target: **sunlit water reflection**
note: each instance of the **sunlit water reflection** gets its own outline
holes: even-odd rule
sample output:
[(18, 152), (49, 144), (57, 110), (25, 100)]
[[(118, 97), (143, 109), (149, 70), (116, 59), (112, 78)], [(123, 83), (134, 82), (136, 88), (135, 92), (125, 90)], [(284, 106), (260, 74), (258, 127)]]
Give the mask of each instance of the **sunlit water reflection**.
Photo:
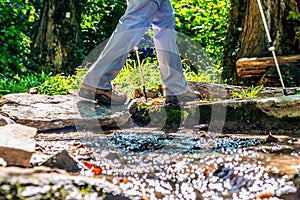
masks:
[(191, 131), (184, 131), (168, 134), (159, 131), (141, 132), (116, 131), (107, 135), (86, 135), (79, 140), (93, 150), (93, 160), (103, 169), (101, 177), (113, 182), (121, 188), (125, 195), (133, 199), (257, 199), (262, 198), (277, 199), (284, 194), (296, 192), (296, 187), (293, 177), (300, 167), (300, 162), (298, 158), (298, 154), (300, 147), (298, 139), (294, 138), (284, 137), (278, 142), (266, 142), (266, 136), (260, 136), (256, 137), (243, 135), (232, 135), (196, 134)]

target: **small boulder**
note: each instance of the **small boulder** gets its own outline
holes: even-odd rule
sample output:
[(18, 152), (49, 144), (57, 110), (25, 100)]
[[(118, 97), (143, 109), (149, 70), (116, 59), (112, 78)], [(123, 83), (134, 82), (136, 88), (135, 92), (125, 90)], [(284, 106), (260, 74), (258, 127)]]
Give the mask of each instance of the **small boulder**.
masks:
[(4, 126), (0, 127), (0, 157), (4, 159), (8, 166), (15, 166), (30, 167), (30, 160), (32, 155), (35, 150), (35, 140), (34, 138), (38, 129), (18, 124), (9, 124)]
[(77, 163), (69, 154), (66, 150), (64, 150), (57, 154), (56, 154), (49, 159), (41, 165), (53, 168), (56, 168), (65, 170), (68, 172), (79, 172), (80, 170), (80, 169), (77, 164)]

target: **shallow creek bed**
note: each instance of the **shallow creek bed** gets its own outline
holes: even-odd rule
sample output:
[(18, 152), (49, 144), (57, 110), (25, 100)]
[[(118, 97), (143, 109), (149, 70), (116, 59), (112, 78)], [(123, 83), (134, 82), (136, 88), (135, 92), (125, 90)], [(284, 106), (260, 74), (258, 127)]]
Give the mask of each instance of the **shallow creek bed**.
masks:
[(216, 134), (198, 130), (181, 130), (171, 133), (140, 128), (136, 129), (111, 131), (104, 134), (68, 131), (60, 133), (39, 133), (36, 139), (38, 145), (31, 161), (34, 169), (55, 154), (65, 149), (76, 161), (81, 171), (74, 173), (64, 173), (59, 170), (52, 169), (47, 172), (48, 176), (42, 177), (40, 182), (34, 175), (42, 172), (34, 172), (30, 175), (19, 175), (26, 172), (20, 168), (18, 173), (9, 173), (9, 179), (1, 180), (5, 175), (5, 170), (1, 169), (0, 182), (0, 199), (6, 199), (10, 197), (15, 197), (27, 199), (43, 199), (48, 198), (57, 199), (184, 199), (299, 199), (299, 194), (300, 180), (298, 172), (300, 168), (299, 154), (300, 146), (299, 137), (283, 136)]
[[(80, 99), (75, 95), (60, 96), (33, 95), (25, 93), (5, 95), (0, 102), (0, 113), (4, 116), (2, 120), (34, 127), (39, 131), (36, 137), (36, 148), (31, 160), (32, 168), (0, 167), (0, 200), (5, 199), (136, 199), (203, 199), (207, 200), (224, 199), (300, 199), (300, 162), (299, 155), (300, 95), (293, 95), (267, 98), (226, 100), (222, 101), (193, 103), (180, 106), (162, 106), (159, 101), (137, 103), (125, 108), (116, 106), (108, 108), (97, 105), (93, 102)], [(206, 90), (219, 94), (220, 90), (215, 85)], [(121, 130), (103, 132), (104, 129), (115, 130), (118, 126)], [(212, 132), (233, 133), (240, 134), (217, 134)], [(142, 125), (149, 128), (135, 128)], [(0, 165), (6, 164), (0, 158)], [(180, 127), (191, 128), (182, 130)], [(228, 91), (225, 87), (221, 91)], [(48, 131), (54, 129), (62, 131)], [(275, 136), (268, 136), (270, 132)], [(155, 130), (148, 127), (157, 127)], [(167, 133), (160, 130), (167, 130)]]

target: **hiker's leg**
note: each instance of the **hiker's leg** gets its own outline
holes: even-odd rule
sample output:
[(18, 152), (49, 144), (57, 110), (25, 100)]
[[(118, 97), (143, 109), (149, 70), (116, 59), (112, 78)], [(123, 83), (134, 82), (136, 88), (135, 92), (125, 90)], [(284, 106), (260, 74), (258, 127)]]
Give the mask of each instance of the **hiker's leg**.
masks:
[(176, 41), (175, 21), (173, 12), (172, 7), (169, 0), (162, 0), (160, 7), (155, 16), (153, 20), (153, 30), (155, 47), (157, 52), (157, 56), (161, 72), (162, 79), (166, 87), (166, 95), (178, 95), (186, 93), (189, 89), (185, 78), (183, 74), (182, 66)]
[(127, 58), (129, 52), (136, 45), (140, 42), (144, 34), (150, 26), (153, 18), (158, 9), (158, 4), (151, 0), (130, 0), (125, 14), (121, 17), (117, 26), (103, 51), (96, 62), (91, 66), (86, 75), (83, 81), (84, 84), (100, 89), (109, 90), (111, 89), (111, 82), (116, 76), (123, 66)]

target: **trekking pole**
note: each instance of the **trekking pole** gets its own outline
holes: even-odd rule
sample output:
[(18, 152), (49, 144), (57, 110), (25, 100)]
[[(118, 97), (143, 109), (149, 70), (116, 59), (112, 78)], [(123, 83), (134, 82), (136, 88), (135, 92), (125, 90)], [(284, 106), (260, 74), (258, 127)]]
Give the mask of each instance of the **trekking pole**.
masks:
[(139, 67), (139, 71), (141, 78), (142, 85), (143, 89), (143, 92), (146, 100), (147, 100), (147, 96), (146, 91), (145, 82), (143, 74), (141, 65), (139, 55), (138, 47), (136, 46), (135, 45), (134, 49), (136, 53), (138, 65)]
[(264, 13), (261, 2), (262, 1), (258, 0), (257, 1), (261, 15), (262, 20), (264, 25), (265, 30), (269, 43), (270, 47), (267, 49), (272, 52), (272, 53), (277, 70), (281, 83), (284, 95), (288, 95), (286, 91), (286, 90), (282, 77), (281, 73), (277, 59), (275, 52), (275, 48), (272, 41), (269, 31), (268, 27)]

